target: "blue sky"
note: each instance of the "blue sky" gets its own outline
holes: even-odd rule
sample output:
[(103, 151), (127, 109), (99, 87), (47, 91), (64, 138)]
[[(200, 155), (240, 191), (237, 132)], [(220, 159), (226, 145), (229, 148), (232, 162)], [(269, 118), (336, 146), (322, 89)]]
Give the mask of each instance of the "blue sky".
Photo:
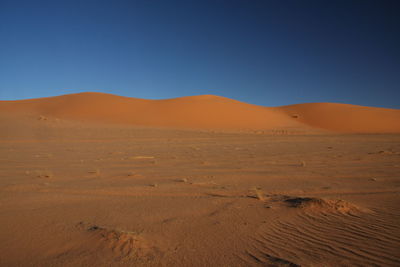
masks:
[(134, 97), (155, 99), (204, 94), (215, 94), (259, 105), (274, 106), (308, 102), (335, 102), (396, 108), (400, 107), (400, 1), (337, 0), (327, 1), (314, 0), (229, 1), (217, 0), (153, 1), (147, 0), (135, 1), (67, 0), (37, 1), (0, 0), (0, 100), (7, 100), (42, 97), (86, 91), (94, 91)]

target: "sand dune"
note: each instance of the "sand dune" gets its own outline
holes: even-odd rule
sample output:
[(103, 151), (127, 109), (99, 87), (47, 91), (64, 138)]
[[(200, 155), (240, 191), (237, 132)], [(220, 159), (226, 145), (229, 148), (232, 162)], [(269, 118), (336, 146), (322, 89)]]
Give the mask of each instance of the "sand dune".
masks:
[(1, 103), (0, 110), (33, 112), (44, 115), (76, 120), (89, 120), (99, 122), (161, 127), (206, 128), (235, 129), (246, 128), (255, 129), (294, 126), (298, 126), (302, 124), (292, 120), (285, 114), (276, 110), (247, 104), (226, 98), (215, 96), (202, 96), (186, 97), (163, 100), (148, 100), (96, 93), (83, 93), (47, 98)]
[(144, 126), (182, 128), (244, 130), (258, 130), (287, 129), (308, 131), (312, 128), (338, 132), (363, 133), (393, 133), (400, 132), (400, 110), (366, 107), (351, 105), (327, 103), (316, 103), (295, 105), (272, 108), (253, 105), (222, 97), (211, 95), (204, 95), (161, 100), (149, 100), (124, 97), (100, 93), (80, 93), (54, 97), (14, 101), (0, 101), (0, 112), (11, 112), (15, 113), (22, 112), (44, 116), (75, 120)]
[(301, 104), (288, 106), (284, 106), (279, 108), (288, 114), (297, 115), (298, 116), (298, 120), (310, 126), (338, 132), (363, 133), (400, 133), (400, 110), (392, 109), (369, 107), (359, 106), (346, 104), (328, 103), (310, 103), (308, 104)]

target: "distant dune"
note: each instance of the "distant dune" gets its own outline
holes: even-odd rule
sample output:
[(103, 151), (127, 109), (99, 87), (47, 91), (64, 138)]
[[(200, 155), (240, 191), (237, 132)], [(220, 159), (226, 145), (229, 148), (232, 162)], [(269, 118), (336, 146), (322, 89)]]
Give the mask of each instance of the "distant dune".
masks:
[(0, 112), (25, 113), (65, 119), (106, 123), (126, 124), (144, 126), (183, 128), (208, 129), (239, 129), (260, 130), (283, 129), (301, 129), (305, 130), (314, 129), (348, 133), (400, 133), (400, 110), (368, 107), (344, 104), (324, 103), (316, 103), (302, 104), (278, 107), (266, 107), (248, 104), (231, 99), (212, 95), (203, 95), (161, 100), (149, 100), (125, 97), (101, 93), (80, 93), (46, 98), (12, 101), (0, 101)]
[(313, 127), (329, 130), (329, 131), (355, 133), (400, 133), (400, 110), (396, 109), (379, 108), (345, 104), (329, 103), (307, 103), (280, 107), (278, 108), (288, 114), (298, 114), (298, 121), (299, 121)]

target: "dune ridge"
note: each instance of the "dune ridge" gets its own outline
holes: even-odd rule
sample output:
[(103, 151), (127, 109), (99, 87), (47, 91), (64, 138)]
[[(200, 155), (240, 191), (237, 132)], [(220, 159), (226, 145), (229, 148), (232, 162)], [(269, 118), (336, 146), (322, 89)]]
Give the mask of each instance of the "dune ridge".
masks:
[(53, 97), (11, 101), (0, 101), (0, 113), (26, 113), (44, 116), (83, 121), (157, 127), (208, 129), (266, 130), (277, 129), (298, 129), (306, 131), (312, 129), (348, 133), (400, 133), (400, 110), (331, 103), (311, 103), (277, 107), (266, 107), (249, 104), (224, 97), (212, 95), (202, 95), (160, 100), (150, 100), (120, 96), (102, 93), (87, 92), (83, 93), (64, 95)]

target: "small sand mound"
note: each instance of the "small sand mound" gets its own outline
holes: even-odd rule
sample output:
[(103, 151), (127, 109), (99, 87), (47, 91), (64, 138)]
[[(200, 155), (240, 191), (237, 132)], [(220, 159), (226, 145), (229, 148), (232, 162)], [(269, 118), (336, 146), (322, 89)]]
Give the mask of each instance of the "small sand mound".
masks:
[(325, 211), (338, 211), (342, 213), (347, 213), (353, 211), (360, 211), (360, 209), (354, 205), (345, 201), (341, 200), (326, 200), (318, 198), (304, 197), (292, 197), (283, 201), (291, 207), (298, 208), (318, 210)]
[(95, 225), (86, 225), (80, 224), (79, 226), (86, 231), (91, 234), (93, 239), (97, 240), (98, 246), (109, 251), (112, 250), (113, 256), (117, 259), (127, 259), (131, 258), (142, 259), (149, 259), (154, 258), (157, 251), (157, 249), (148, 245), (146, 241), (137, 233), (128, 231), (109, 229)]

